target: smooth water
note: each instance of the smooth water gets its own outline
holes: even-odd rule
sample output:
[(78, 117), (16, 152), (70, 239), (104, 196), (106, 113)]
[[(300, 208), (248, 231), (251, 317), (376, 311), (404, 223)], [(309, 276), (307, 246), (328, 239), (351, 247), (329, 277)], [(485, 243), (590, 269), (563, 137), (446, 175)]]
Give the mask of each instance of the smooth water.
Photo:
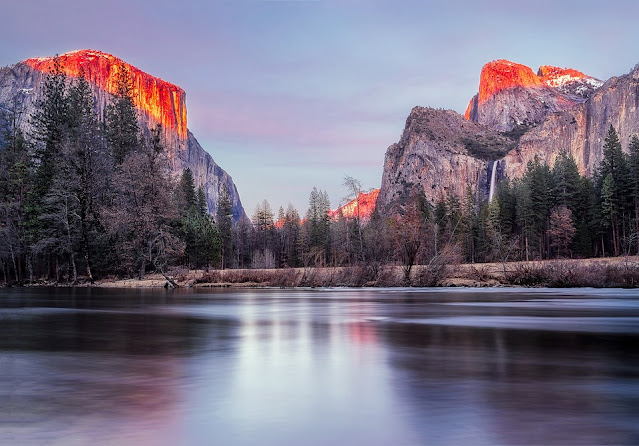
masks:
[(506, 289), (456, 290), (196, 290), (0, 289), (0, 445), (326, 445), (621, 444), (639, 444), (639, 293), (635, 290), (528, 290)]

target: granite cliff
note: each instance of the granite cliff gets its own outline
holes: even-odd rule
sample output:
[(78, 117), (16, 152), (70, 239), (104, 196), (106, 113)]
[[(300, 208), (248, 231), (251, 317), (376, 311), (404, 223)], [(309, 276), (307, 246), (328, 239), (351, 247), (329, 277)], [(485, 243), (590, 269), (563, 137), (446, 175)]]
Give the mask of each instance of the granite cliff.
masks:
[(331, 219), (339, 219), (340, 214), (346, 218), (355, 218), (359, 217), (362, 221), (369, 221), (374, 210), (381, 189), (374, 189), (368, 192), (360, 192), (358, 196), (338, 208), (334, 210), (330, 210), (328, 214)]
[[(144, 72), (114, 56), (103, 52), (91, 50), (72, 51), (57, 57), (57, 62), (64, 73), (71, 78), (83, 76), (88, 80), (92, 87), (97, 115), (101, 117), (115, 90), (115, 76), (121, 69), (126, 69), (132, 78), (135, 91), (134, 102), (138, 112), (138, 119), (142, 132), (147, 133), (158, 124), (162, 125), (164, 141), (171, 170), (177, 176), (187, 167), (192, 170), (196, 186), (202, 186), (206, 194), (210, 213), (215, 213), (220, 192), (224, 183), (228, 188), (233, 206), (233, 214), (236, 221), (245, 215), (238, 192), (231, 178), (200, 145), (194, 135), (188, 130), (187, 123), (186, 94), (181, 88)], [(41, 87), (47, 75), (54, 68), (55, 58), (50, 57), (28, 59), (11, 66), (0, 69), (0, 121), (5, 110), (20, 110), (18, 125), (26, 131), (29, 126), (29, 118), (34, 109)]]
[(471, 99), (465, 114), (466, 119), (488, 126), (499, 131), (510, 131), (514, 129), (524, 129), (541, 123), (549, 114), (570, 109), (576, 105), (584, 102), (591, 96), (595, 89), (602, 85), (601, 81), (576, 70), (547, 66), (541, 66), (536, 74), (527, 66), (504, 60), (498, 60), (487, 63), (481, 70), (479, 92)]
[(497, 181), (502, 177), (517, 178), (523, 175), (528, 162), (536, 157), (552, 166), (559, 153), (566, 152), (573, 156), (582, 174), (592, 175), (603, 158), (603, 143), (610, 124), (616, 128), (625, 151), (633, 135), (639, 135), (639, 65), (626, 75), (611, 78), (605, 83), (572, 69), (543, 66), (535, 74), (530, 68), (507, 61), (494, 61), (482, 68), (479, 93), (472, 99), (464, 117), (452, 111), (416, 107), (410, 112), (401, 140), (387, 149), (378, 204), (386, 209), (405, 200), (412, 190), (422, 190), (431, 203), (452, 192), (462, 197), (469, 186), (477, 199), (488, 199), (492, 177)]
[(603, 158), (603, 145), (606, 134), (611, 124), (617, 131), (625, 152), (633, 135), (639, 135), (639, 65), (628, 74), (609, 79), (584, 102), (569, 109), (547, 116), (543, 122), (523, 135), (518, 146), (504, 157), (505, 174), (510, 177), (518, 177), (522, 175), (528, 162), (538, 156), (541, 161), (553, 165), (558, 154), (562, 152), (570, 153), (575, 159), (582, 174), (592, 175)]
[(419, 107), (415, 107), (408, 116), (403, 133), (399, 141), (388, 148), (385, 157), (381, 188), (377, 204), (386, 210), (395, 205), (402, 205), (414, 191), (423, 191), (428, 200), (433, 204), (440, 197), (453, 194), (463, 197), (469, 187), (480, 198), (488, 198), (488, 183), (494, 159), (500, 158), (516, 145), (516, 140), (488, 127), (468, 120), (454, 111)]

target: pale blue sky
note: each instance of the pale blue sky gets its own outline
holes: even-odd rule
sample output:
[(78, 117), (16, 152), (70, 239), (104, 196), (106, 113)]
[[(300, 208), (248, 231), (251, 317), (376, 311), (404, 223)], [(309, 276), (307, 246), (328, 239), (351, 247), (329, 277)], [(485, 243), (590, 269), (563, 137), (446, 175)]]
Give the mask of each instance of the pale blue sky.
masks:
[(462, 113), (477, 88), (482, 64), (497, 58), (509, 59), (536, 68), (543, 64), (571, 67), (602, 79), (628, 72), (639, 60), (639, 1), (503, 1), (331, 0), (125, 1), (93, 2), (77, 0), (43, 1), (3, 0), (0, 48), (0, 65), (8, 65), (27, 58), (87, 48), (109, 52), (146, 71), (178, 85), (187, 92), (188, 125), (205, 149), (232, 175), (249, 216), (258, 202), (266, 198), (274, 209), (291, 202), (304, 214), (312, 186), (327, 190), (334, 207), (345, 194), (341, 184), (345, 174), (359, 178), (367, 188), (379, 187), (386, 148), (399, 139), (409, 110), (416, 105), (449, 108)]

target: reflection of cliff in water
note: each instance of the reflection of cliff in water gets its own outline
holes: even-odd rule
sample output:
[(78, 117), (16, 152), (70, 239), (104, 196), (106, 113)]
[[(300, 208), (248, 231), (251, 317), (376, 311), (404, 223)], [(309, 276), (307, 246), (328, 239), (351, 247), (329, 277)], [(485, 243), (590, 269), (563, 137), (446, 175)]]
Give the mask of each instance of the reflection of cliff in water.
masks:
[[(408, 324), (400, 327), (390, 323), (384, 337), (390, 345), (390, 364), (403, 372), (396, 382), (396, 387), (405, 400), (418, 408), (408, 413), (419, 414), (424, 437), (436, 443), (543, 444), (569, 443), (574, 444), (633, 444), (638, 437), (628, 438), (627, 433), (633, 422), (628, 417), (628, 407), (634, 406), (637, 414), (639, 402), (631, 387), (638, 374), (637, 369), (636, 337), (620, 335), (518, 330), (435, 325)], [(639, 428), (633, 427), (635, 435), (639, 435)], [(610, 391), (613, 385), (618, 391)]]

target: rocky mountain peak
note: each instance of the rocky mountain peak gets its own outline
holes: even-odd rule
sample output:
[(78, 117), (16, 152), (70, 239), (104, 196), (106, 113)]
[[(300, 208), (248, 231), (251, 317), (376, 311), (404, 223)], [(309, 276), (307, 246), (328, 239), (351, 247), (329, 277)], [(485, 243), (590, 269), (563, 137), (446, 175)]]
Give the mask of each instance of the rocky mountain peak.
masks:
[(339, 218), (340, 213), (344, 218), (354, 218), (358, 217), (358, 207), (359, 209), (359, 218), (362, 220), (369, 220), (375, 208), (380, 189), (374, 189), (368, 192), (361, 192), (358, 197), (353, 199), (347, 203), (335, 210), (330, 210), (328, 214), (330, 218), (335, 219)]
[(571, 68), (563, 68), (547, 65), (540, 67), (537, 73), (543, 83), (551, 88), (555, 88), (567, 95), (574, 95), (586, 98), (590, 97), (593, 91), (603, 85), (603, 82), (593, 77)]
[(481, 71), (478, 100), (481, 103), (492, 97), (499, 91), (516, 87), (525, 87), (538, 86), (542, 85), (541, 79), (528, 67), (524, 65), (501, 59), (485, 64)]
[(524, 65), (505, 60), (497, 60), (485, 64), (481, 71), (478, 95), (472, 98), (465, 113), (466, 119), (489, 126), (498, 131), (509, 131), (519, 128), (527, 128), (539, 124), (548, 114), (569, 109), (576, 105), (584, 102), (604, 82), (571, 68), (563, 68), (547, 65), (541, 66), (536, 73), (530, 68)]
[[(127, 69), (133, 80), (135, 92), (134, 101), (137, 108), (146, 113), (158, 123), (162, 124), (164, 129), (176, 133), (179, 138), (187, 139), (187, 116), (184, 90), (177, 86), (161, 79), (146, 73), (137, 68), (110, 54), (95, 50), (85, 49), (70, 52), (56, 56), (61, 69), (67, 76), (78, 77), (83, 74), (87, 80), (98, 88), (111, 94), (116, 92), (116, 75), (123, 67)], [(24, 62), (32, 68), (45, 73), (53, 72), (56, 57), (41, 57), (28, 59)]]

